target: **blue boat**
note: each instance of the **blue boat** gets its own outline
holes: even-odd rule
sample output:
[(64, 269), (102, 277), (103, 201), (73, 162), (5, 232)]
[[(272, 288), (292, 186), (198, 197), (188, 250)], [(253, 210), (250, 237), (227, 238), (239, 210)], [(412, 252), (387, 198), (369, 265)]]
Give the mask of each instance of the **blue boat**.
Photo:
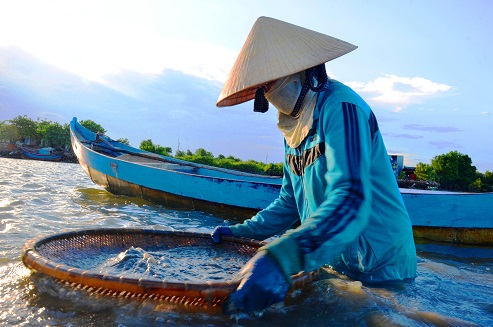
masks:
[[(70, 125), (72, 146), (80, 164), (91, 180), (113, 194), (139, 197), (156, 204), (171, 208), (208, 212), (221, 217), (242, 220), (250, 217), (267, 206), (278, 197), (282, 182), (282, 178), (251, 174), (189, 162), (144, 151), (113, 140), (107, 136), (95, 133), (85, 128), (74, 118)], [(476, 244), (493, 244), (493, 193), (466, 193), (435, 191), (427, 191), (401, 188), (401, 193), (411, 219), (415, 236), (436, 241)]]
[(63, 154), (61, 153), (56, 153), (53, 148), (47, 148), (33, 149), (22, 146), (21, 150), (24, 156), (30, 159), (36, 160), (49, 161), (60, 161), (62, 158)]
[(70, 131), (73, 150), (80, 164), (92, 181), (114, 194), (131, 196), (143, 198), (151, 202), (172, 208), (203, 211), (212, 213), (222, 217), (244, 219), (251, 216), (268, 205), (279, 195), (281, 184), (281, 178), (246, 173), (188, 162), (173, 158), (159, 155), (128, 146), (103, 135), (97, 134), (85, 128), (74, 118), (70, 125)]

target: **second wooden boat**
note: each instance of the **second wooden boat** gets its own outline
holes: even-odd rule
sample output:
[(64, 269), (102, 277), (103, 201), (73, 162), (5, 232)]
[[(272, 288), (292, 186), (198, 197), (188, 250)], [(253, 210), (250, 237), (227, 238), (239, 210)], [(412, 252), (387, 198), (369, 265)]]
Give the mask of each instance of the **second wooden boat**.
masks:
[[(169, 157), (158, 155), (134, 148), (113, 140), (106, 136), (96, 134), (80, 125), (75, 117), (70, 125), (72, 143), (73, 149), (83, 169), (94, 182), (114, 194), (139, 197), (170, 208), (204, 211), (222, 217), (242, 220), (250, 217), (267, 206), (279, 196), (282, 178), (257, 175), (192, 163)], [(463, 193), (406, 189), (401, 188), (401, 193), (411, 219), (415, 236), (437, 241), (477, 244), (493, 244), (493, 193)]]

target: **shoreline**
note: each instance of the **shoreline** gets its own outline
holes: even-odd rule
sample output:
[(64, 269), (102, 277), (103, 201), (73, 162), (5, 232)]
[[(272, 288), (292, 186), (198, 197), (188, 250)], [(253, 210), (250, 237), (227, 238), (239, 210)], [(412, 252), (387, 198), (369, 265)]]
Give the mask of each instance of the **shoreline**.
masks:
[[(23, 155), (22, 151), (17, 150), (13, 150), (7, 151), (3, 150), (5, 151), (0, 151), (0, 158), (19, 159), (27, 160), (40, 161), (44, 161), (42, 160), (37, 160), (29, 158)], [(73, 152), (64, 152), (64, 153), (61, 160), (56, 162), (71, 163), (79, 163), (77, 158)]]

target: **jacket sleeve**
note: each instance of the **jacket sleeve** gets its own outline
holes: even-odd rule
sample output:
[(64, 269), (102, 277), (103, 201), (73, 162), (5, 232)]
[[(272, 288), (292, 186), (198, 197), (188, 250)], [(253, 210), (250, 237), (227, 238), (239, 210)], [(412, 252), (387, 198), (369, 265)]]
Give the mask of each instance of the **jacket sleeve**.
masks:
[(299, 216), (293, 194), (292, 184), (288, 174), (286, 172), (287, 167), (285, 162), (283, 167), (284, 173), (283, 182), (279, 197), (266, 208), (253, 217), (240, 224), (235, 225), (230, 227), (234, 236), (251, 238), (259, 240), (263, 240), (272, 236), (283, 233), (299, 220)]
[(372, 142), (372, 135), (368, 122), (368, 116), (362, 109), (351, 103), (327, 101), (321, 111), (322, 129), (319, 133), (324, 133), (327, 166), (320, 169), (326, 169), (324, 176), (327, 186), (326, 190), (316, 190), (325, 192), (324, 200), (311, 216), (306, 219), (302, 225), (295, 229), (290, 230), (282, 236), (265, 247), (281, 266), (287, 277), (300, 271), (310, 271), (316, 269), (329, 262), (343, 252), (345, 248), (357, 238), (365, 228), (369, 221), (371, 197), (370, 184), (370, 165)]

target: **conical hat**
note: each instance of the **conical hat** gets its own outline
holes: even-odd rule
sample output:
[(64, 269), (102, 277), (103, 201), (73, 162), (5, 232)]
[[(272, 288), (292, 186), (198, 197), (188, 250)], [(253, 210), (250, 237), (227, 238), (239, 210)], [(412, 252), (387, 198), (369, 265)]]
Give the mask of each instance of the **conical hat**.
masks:
[(279, 78), (293, 74), (329, 61), (355, 50), (357, 47), (351, 44), (333, 37), (269, 17), (259, 17), (253, 26), (230, 72), (216, 104), (219, 107), (236, 105), (253, 99), (257, 88), (261, 85)]

